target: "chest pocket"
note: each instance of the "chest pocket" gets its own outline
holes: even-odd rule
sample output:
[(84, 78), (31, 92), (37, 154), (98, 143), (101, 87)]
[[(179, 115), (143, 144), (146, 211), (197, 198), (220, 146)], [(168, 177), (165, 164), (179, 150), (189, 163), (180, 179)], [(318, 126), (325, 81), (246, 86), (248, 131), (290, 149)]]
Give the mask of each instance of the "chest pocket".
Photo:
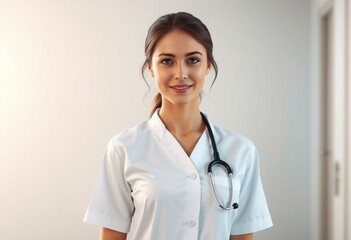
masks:
[[(223, 206), (228, 206), (229, 204), (233, 205), (235, 203), (239, 204), (240, 207), (240, 200), (239, 198), (240, 194), (241, 182), (232, 178), (231, 180), (232, 182), (233, 194), (232, 192), (232, 197), (230, 200), (230, 192), (231, 192), (229, 180), (227, 176), (213, 176), (213, 183), (217, 196), (218, 199)], [(213, 197), (214, 203), (217, 205), (216, 201), (214, 195)]]

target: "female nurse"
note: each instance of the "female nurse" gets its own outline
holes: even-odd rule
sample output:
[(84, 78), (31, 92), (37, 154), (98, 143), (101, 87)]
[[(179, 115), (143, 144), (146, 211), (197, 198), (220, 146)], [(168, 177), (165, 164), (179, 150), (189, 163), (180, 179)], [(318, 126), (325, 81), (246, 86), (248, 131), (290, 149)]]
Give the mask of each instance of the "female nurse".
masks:
[(85, 222), (101, 225), (101, 240), (231, 240), (251, 240), (255, 232), (271, 227), (272, 223), (261, 182), (257, 152), (252, 142), (242, 135), (222, 129), (210, 123), (221, 158), (229, 164), (233, 171), (233, 178), (229, 182), (225, 168), (217, 167), (213, 169), (213, 183), (218, 199), (223, 205), (236, 203), (236, 207), (225, 210), (218, 206), (215, 196), (211, 190), (211, 183), (207, 173), (208, 164), (213, 160), (213, 150), (208, 131), (199, 109), (200, 96), (207, 75), (213, 68), (217, 77), (218, 68), (212, 54), (213, 44), (207, 27), (198, 19), (189, 13), (181, 12), (162, 16), (151, 25), (145, 41), (145, 52), (146, 58), (143, 68), (143, 72), (147, 69), (154, 80), (159, 92), (154, 101), (150, 119), (111, 138), (106, 148), (96, 187), (85, 216)]

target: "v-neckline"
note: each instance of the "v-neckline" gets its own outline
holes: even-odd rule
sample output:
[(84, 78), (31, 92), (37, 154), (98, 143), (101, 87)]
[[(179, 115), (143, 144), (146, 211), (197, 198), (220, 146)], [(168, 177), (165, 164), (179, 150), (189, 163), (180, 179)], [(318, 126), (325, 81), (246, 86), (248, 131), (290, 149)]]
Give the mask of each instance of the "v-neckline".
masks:
[(197, 141), (195, 145), (190, 154), (190, 155), (187, 154), (185, 150), (181, 145), (174, 135), (167, 129), (166, 130), (166, 134), (167, 138), (173, 142), (177, 147), (177, 148), (181, 149), (181, 151), (187, 158), (192, 159), (198, 150), (199, 146), (201, 145), (204, 138), (206, 134), (207, 128), (205, 128), (200, 137)]
[(189, 156), (177, 140), (166, 127), (160, 118), (158, 114), (159, 110), (158, 108), (148, 122), (150, 126), (153, 131), (159, 139), (159, 140), (164, 141), (164, 144), (168, 145), (168, 149), (172, 151), (174, 155), (182, 158), (189, 159), (194, 163), (199, 161), (196, 159), (205, 157), (204, 154), (206, 155), (209, 153), (206, 149), (202, 149), (201, 145), (202, 146), (211, 146), (211, 143), (209, 139), (207, 127), (205, 128), (200, 137), (197, 141), (190, 155)]

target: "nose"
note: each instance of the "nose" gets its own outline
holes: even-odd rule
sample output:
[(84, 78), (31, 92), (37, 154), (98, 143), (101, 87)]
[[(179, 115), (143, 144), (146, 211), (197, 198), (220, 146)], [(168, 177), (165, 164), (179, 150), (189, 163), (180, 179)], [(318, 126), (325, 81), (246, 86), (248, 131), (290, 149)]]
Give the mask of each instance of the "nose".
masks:
[(186, 66), (185, 66), (182, 64), (178, 64), (176, 68), (175, 69), (174, 78), (177, 80), (183, 80), (187, 78), (187, 71)]

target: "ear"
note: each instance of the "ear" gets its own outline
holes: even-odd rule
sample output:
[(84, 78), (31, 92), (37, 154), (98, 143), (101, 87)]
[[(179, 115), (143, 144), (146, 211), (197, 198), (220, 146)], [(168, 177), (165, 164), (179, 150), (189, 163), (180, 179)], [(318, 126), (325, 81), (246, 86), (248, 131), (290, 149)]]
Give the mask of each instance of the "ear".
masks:
[(152, 75), (150, 76), (154, 78), (154, 73), (150, 64), (148, 64), (148, 66), (149, 74)]
[(206, 72), (206, 75), (208, 75), (211, 69), (211, 64), (209, 62), (208, 64)]

